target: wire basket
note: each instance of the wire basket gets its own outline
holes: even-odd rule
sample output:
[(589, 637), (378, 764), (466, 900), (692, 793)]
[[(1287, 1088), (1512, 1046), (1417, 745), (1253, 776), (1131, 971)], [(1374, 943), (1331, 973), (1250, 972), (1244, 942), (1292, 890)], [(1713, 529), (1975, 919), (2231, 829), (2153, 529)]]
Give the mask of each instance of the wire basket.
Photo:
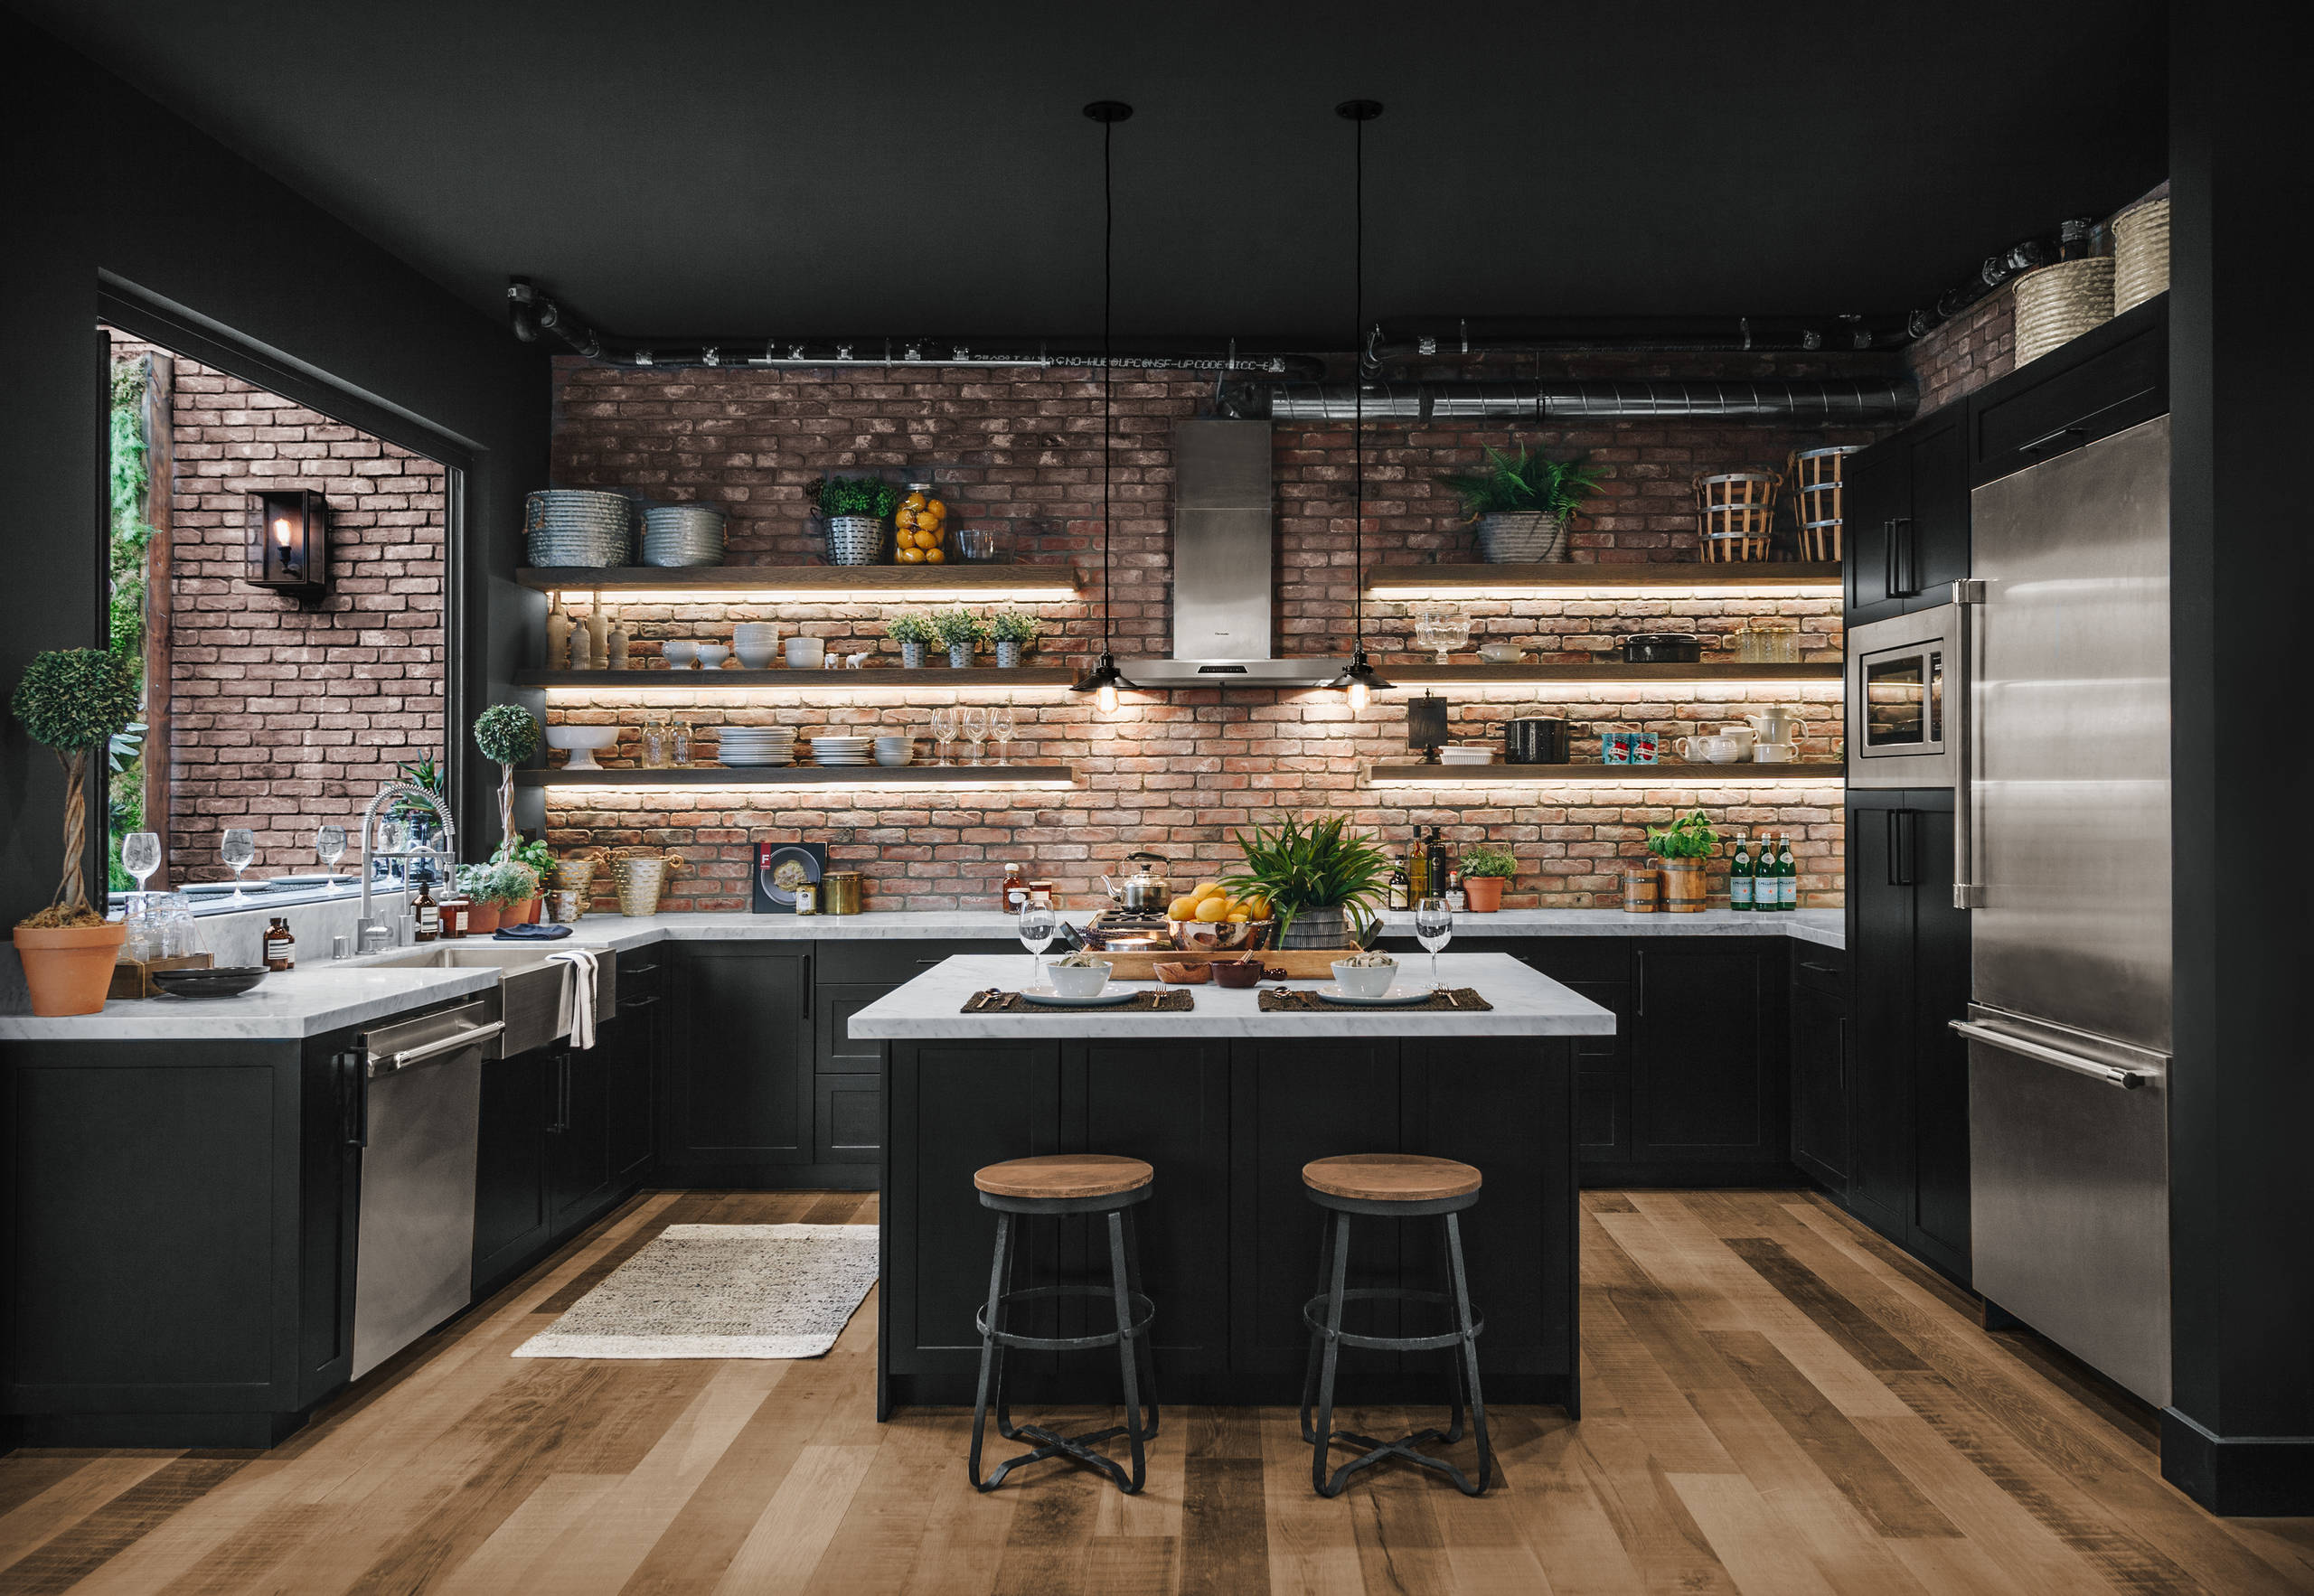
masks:
[(2015, 365), (2020, 367), (2112, 319), (2114, 305), (2114, 259), (2111, 257), (2091, 257), (2051, 265), (2024, 274), (2016, 279), (2015, 316)]
[(1705, 563), (1735, 563), (1766, 559), (1769, 554), (1777, 494), (1783, 478), (1776, 472), (1747, 471), (1696, 476), (1693, 483), (1698, 504), (1700, 558)]
[(641, 918), (656, 914), (665, 883), (685, 868), (685, 862), (680, 856), (639, 850), (619, 850), (611, 855), (611, 868), (621, 915)]
[(1839, 562), (1842, 558), (1844, 460), (1863, 446), (1836, 446), (1792, 453), (1786, 465), (1799, 535), (1799, 557), (1803, 560)]
[(2169, 284), (2169, 200), (2163, 198), (2144, 202), (2116, 217), (2111, 226), (2114, 242), (2113, 310), (2117, 315), (2168, 290)]

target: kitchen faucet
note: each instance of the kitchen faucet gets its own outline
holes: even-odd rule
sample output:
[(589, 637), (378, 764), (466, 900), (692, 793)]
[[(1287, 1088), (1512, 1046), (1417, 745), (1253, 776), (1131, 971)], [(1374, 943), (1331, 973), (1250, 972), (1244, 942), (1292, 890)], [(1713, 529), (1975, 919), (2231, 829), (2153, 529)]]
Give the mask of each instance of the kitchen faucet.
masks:
[[(365, 808), (362, 819), (361, 894), (355, 947), (357, 953), (379, 951), (385, 943), (372, 946), (372, 931), (390, 940), (391, 928), (372, 919), (372, 851), (374, 818), (380, 804), (400, 795), (423, 799), (441, 819), (440, 845), (418, 850), (440, 854), (447, 867), (456, 861), (455, 826), (447, 810), (435, 793), (411, 784), (391, 780), (384, 784)], [(411, 853), (404, 851), (388, 857), (409, 859)]]

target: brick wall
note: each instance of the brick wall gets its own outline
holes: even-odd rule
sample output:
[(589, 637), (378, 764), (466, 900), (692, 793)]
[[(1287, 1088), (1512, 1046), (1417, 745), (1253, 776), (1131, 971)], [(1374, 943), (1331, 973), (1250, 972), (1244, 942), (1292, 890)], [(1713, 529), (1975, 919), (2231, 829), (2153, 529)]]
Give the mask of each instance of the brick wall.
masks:
[(1919, 414), (1927, 414), (2007, 374), (2014, 368), (2014, 291), (2004, 286), (1933, 330), (1905, 351), (1906, 368), (1920, 390)]
[[(1837, 787), (1375, 789), (1359, 784), (1364, 765), (1405, 750), (1402, 695), (1390, 694), (1354, 721), (1333, 693), (1270, 690), (1136, 696), (1109, 722), (1061, 692), (766, 691), (746, 700), (670, 683), (597, 694), (556, 690), (549, 717), (623, 725), (628, 736), (604, 762), (630, 762), (644, 710), (684, 710), (699, 726), (777, 721), (808, 733), (868, 722), (921, 732), (935, 703), (1013, 701), (1021, 730), (1011, 758), (1073, 764), (1080, 777), (1074, 792), (549, 792), (548, 818), (554, 842), (676, 847), (701, 868), (675, 882), (671, 906), (743, 907), (750, 839), (797, 835), (827, 842), (832, 858), (863, 871), (882, 906), (982, 906), (992, 902), (1005, 861), (1019, 857), (1080, 905), (1125, 851), (1147, 845), (1209, 875), (1234, 856), (1228, 831), (1290, 812), (1344, 811), (1397, 844), (1417, 824), (1509, 843), (1522, 859), (1510, 904), (1586, 907), (1618, 900), (1617, 859), (1640, 853), (1644, 825), (1700, 801), (1724, 826), (1793, 830), (1811, 904), (1839, 902), (1839, 794)], [(944, 369), (716, 372), (617, 370), (566, 359), (558, 366), (555, 482), (715, 503), (726, 511), (732, 563), (780, 564), (820, 559), (804, 491), (827, 472), (900, 467), (934, 478), (952, 502), (952, 525), (1000, 525), (1013, 532), (1021, 560), (1070, 562), (1092, 576), (1084, 602), (1040, 606), (1052, 634), (1031, 662), (1080, 666), (1099, 639), (1100, 386), (1081, 370), (993, 374)], [(1472, 540), (1434, 474), (1477, 465), (1483, 446), (1585, 450), (1609, 473), (1603, 493), (1572, 536), (1576, 560), (1673, 562), (1695, 558), (1689, 481), (1696, 473), (1782, 464), (1792, 449), (1872, 439), (1875, 432), (1645, 419), (1543, 429), (1492, 424), (1369, 426), (1366, 564), (1474, 560)], [(1169, 652), (1171, 430), (1209, 401), (1209, 381), (1137, 379), (1115, 383), (1114, 619), (1118, 653)], [(1354, 576), (1347, 427), (1281, 425), (1276, 430), (1277, 580), (1283, 652), (1346, 651)], [(1469, 601), (1476, 642), (1503, 637), (1555, 658), (1584, 658), (1631, 630), (1698, 630), (1716, 646), (1746, 617), (1776, 612), (1799, 620), (1807, 659), (1839, 658), (1838, 599), (1655, 597)], [(1585, 684), (1566, 689), (1449, 688), (1460, 737), (1485, 740), (1516, 712), (1679, 734), (1768, 701), (1803, 701), (1811, 724), (1808, 756), (1839, 756), (1838, 688), (1635, 690)], [(878, 605), (635, 604), (619, 609), (645, 662), (667, 636), (728, 640), (732, 621), (762, 617), (828, 640), (832, 650), (890, 652)], [(1533, 364), (1415, 374), (1798, 376), (1886, 371), (1870, 360), (1598, 356), (1538, 371)], [(1413, 604), (1369, 603), (1370, 644), (1385, 660), (1410, 658)]]
[[(174, 358), (170, 807), (168, 878), (175, 881), (230, 878), (216, 855), (221, 830), (248, 824), (258, 831), (257, 876), (315, 868), (312, 832), (325, 819), (348, 823), (399, 762), (442, 753), (447, 668), (444, 643), (445, 472), (435, 463), (179, 355)], [(332, 591), (321, 601), (299, 601), (246, 583), (253, 493), (297, 487), (322, 493), (330, 506)], [(114, 334), (117, 360), (144, 354), (149, 347)]]

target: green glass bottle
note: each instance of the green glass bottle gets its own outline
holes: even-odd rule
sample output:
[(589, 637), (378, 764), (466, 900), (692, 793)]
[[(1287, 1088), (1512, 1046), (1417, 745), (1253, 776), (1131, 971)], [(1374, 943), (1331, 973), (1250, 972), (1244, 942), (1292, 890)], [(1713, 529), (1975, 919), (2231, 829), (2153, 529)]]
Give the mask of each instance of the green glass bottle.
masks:
[(1747, 833), (1738, 832), (1730, 859), (1729, 873), (1729, 908), (1736, 911), (1753, 911), (1755, 906), (1755, 882), (1754, 867), (1749, 854)]
[(1797, 889), (1797, 874), (1795, 859), (1792, 850), (1790, 834), (1783, 834), (1775, 865), (1777, 897), (1776, 907), (1783, 912), (1796, 909)]

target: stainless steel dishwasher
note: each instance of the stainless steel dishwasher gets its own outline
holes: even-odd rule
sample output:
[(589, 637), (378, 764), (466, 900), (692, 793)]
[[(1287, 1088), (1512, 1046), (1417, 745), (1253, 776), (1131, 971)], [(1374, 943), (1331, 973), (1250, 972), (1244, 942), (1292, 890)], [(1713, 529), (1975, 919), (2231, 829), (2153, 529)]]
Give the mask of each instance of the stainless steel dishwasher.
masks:
[(362, 1147), (352, 1376), (357, 1378), (467, 1306), (471, 1299), (481, 1068), (484, 1056), (503, 1029), (494, 995), (363, 1032), (359, 1039), (364, 1081), (359, 1136)]

